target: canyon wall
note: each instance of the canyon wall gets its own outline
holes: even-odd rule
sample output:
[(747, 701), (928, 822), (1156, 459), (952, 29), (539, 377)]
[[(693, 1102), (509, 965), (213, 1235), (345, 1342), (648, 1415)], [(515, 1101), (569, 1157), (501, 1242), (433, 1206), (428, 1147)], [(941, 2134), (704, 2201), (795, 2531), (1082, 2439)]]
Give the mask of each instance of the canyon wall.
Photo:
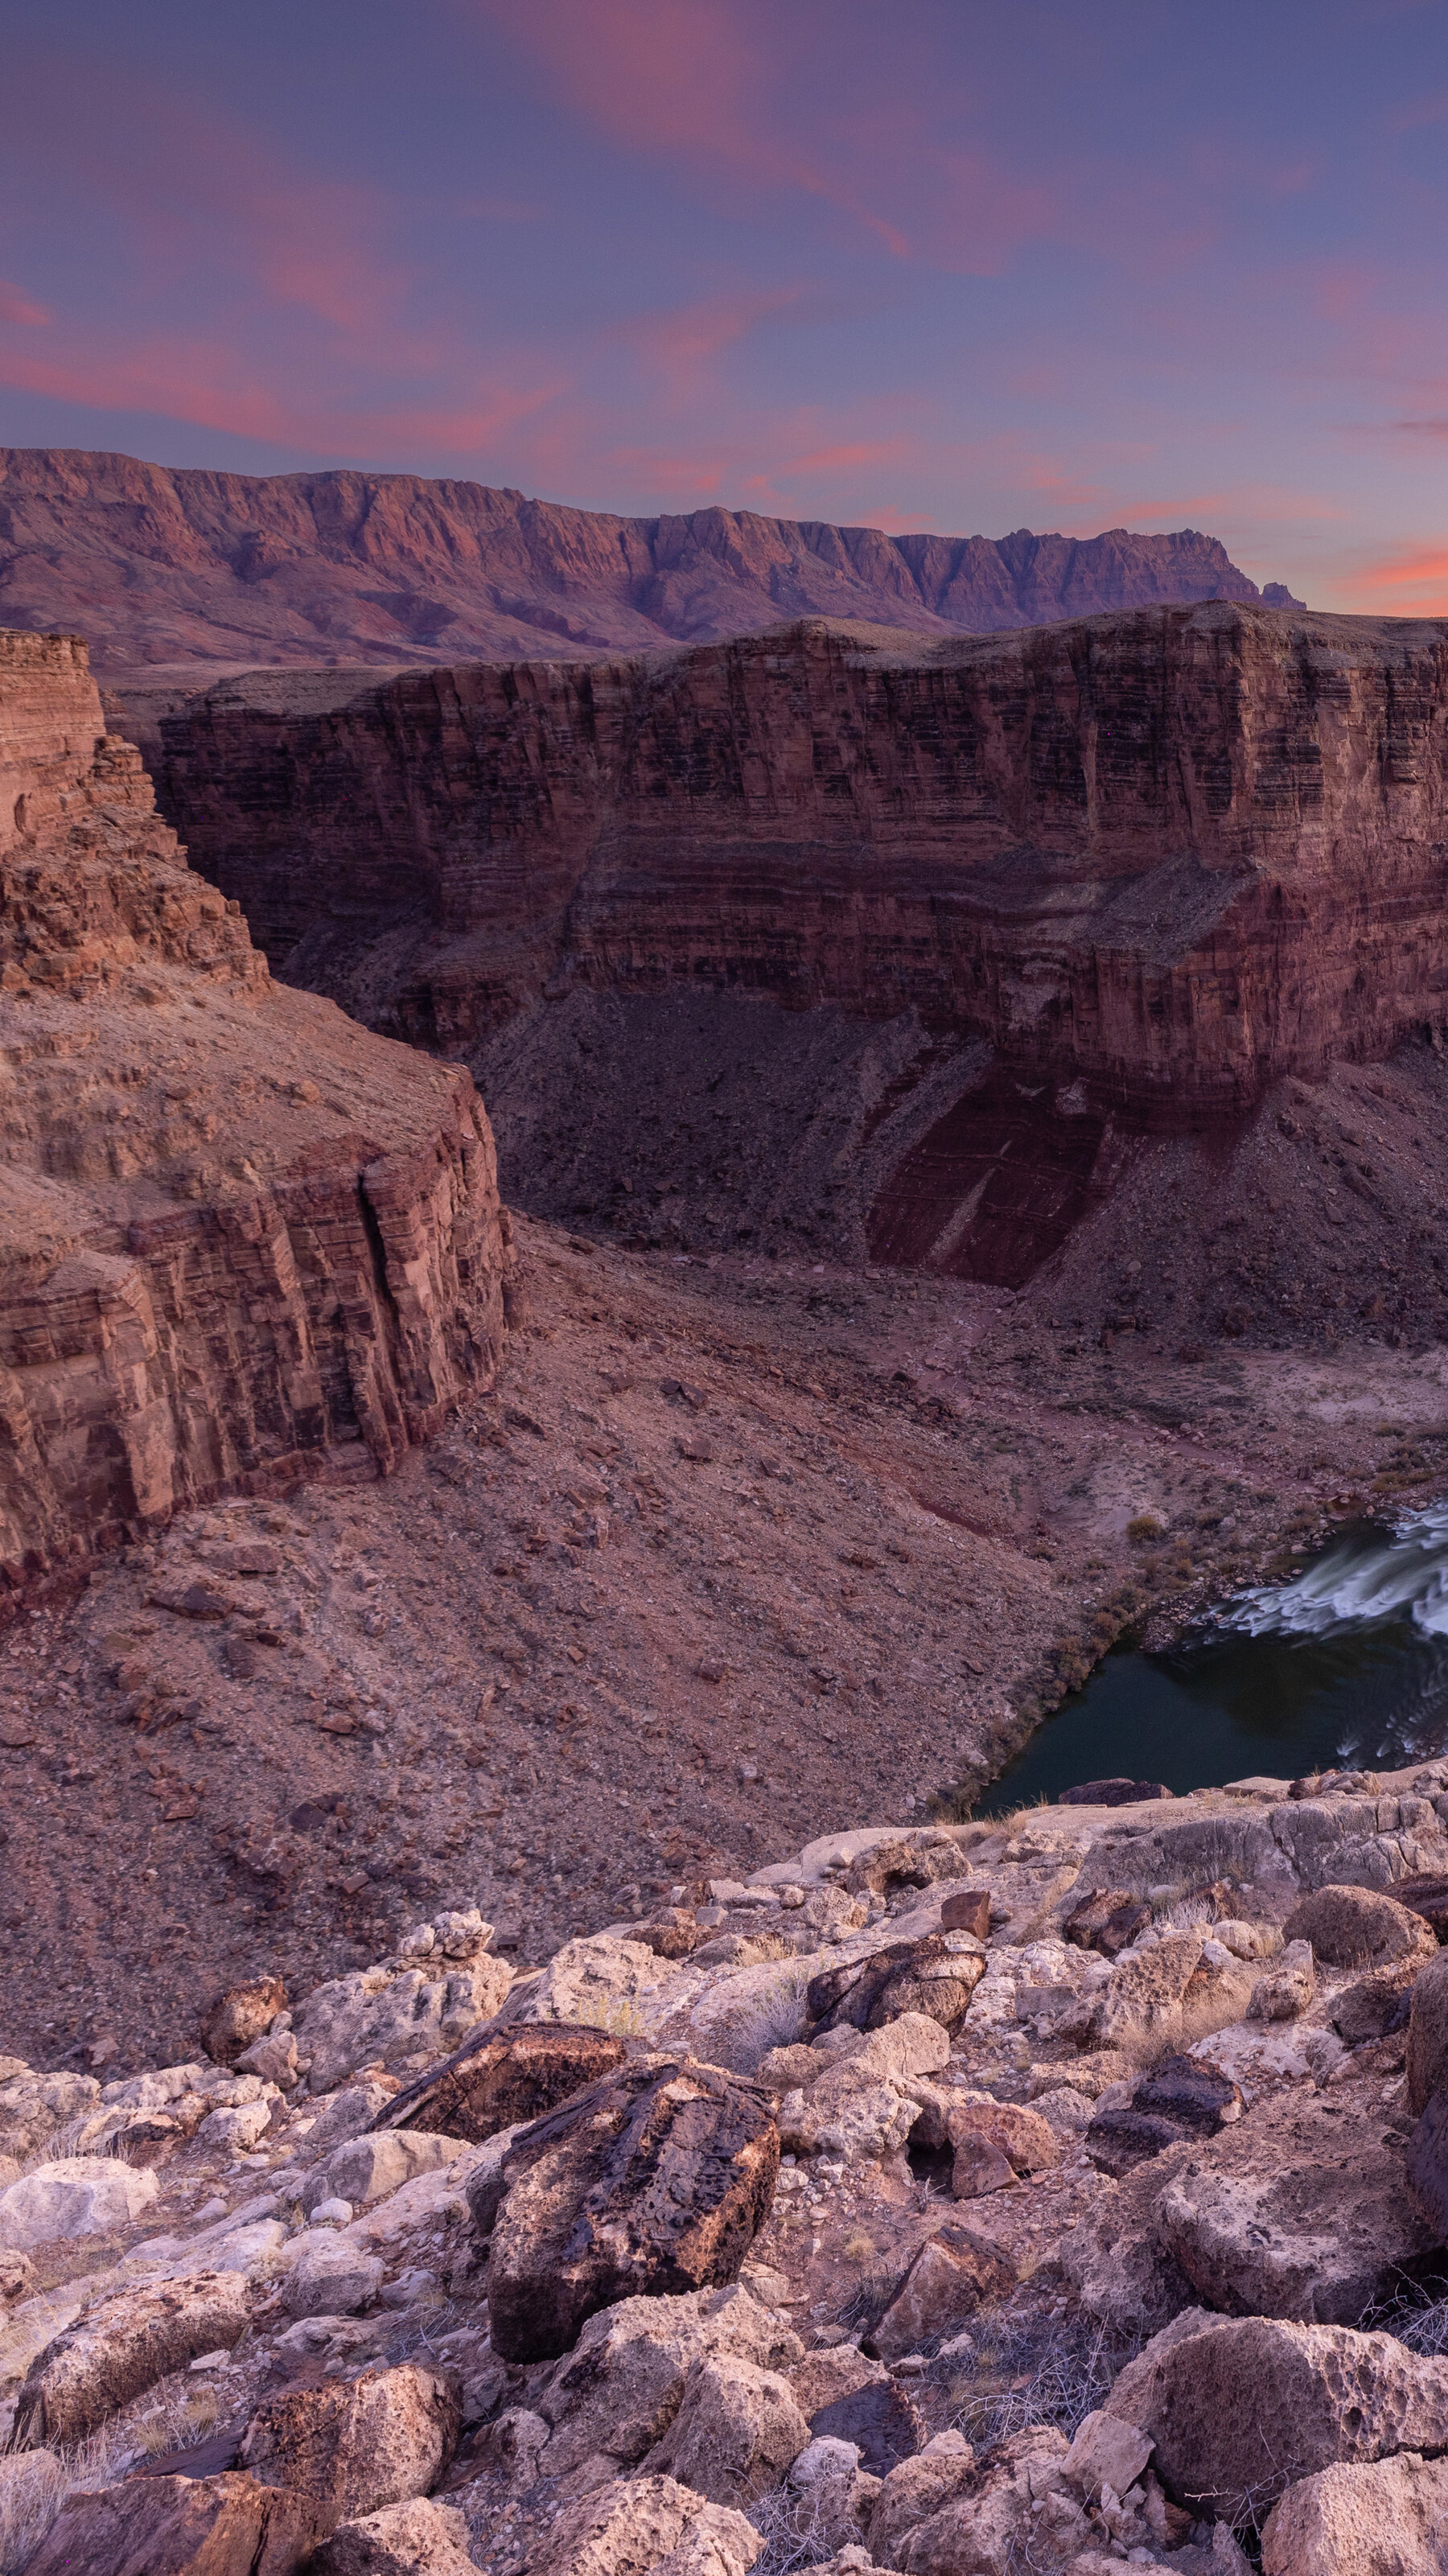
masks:
[(108, 734), (81, 641), (0, 632), (0, 1591), (88, 1549), (115, 1544), (187, 1503), (339, 1468), (386, 1472), (498, 1363), (506, 1250), (490, 1128), (469, 1076), (351, 1025), (332, 1002), (273, 983), (239, 910), (189, 867), (131, 744)]
[(513, 1012), (574, 987), (759, 990), (795, 1008), (825, 1001), (989, 1038), (1009, 1074), (1059, 1086), (1058, 1110), (1179, 1122), (1239, 1114), (1277, 1073), (1390, 1051), (1404, 1033), (1448, 1018), (1448, 624), (1293, 615), (1219, 603), (1094, 618), (987, 640), (935, 639), (813, 621), (671, 654), (584, 662), (470, 665), (361, 684), (355, 674), (260, 674), (194, 695), (155, 726), (163, 805), (288, 979), (331, 992), (372, 1024), (446, 1051), (477, 1046)]
[[(33, 629), (75, 624), (89, 636), (96, 667), (434, 664), (479, 657), (563, 656), (733, 635), (801, 614), (872, 620), (920, 630), (989, 632), (1111, 608), (1219, 597), (1255, 602), (1260, 594), (1216, 540), (1192, 530), (1150, 536), (1117, 529), (1086, 541), (1020, 530), (1000, 541), (782, 521), (718, 508), (648, 519), (582, 511), (471, 483), (344, 471), (259, 478), (156, 467), (122, 455), (0, 448), (0, 622)], [(1268, 585), (1267, 604), (1292, 605), (1281, 585)]]

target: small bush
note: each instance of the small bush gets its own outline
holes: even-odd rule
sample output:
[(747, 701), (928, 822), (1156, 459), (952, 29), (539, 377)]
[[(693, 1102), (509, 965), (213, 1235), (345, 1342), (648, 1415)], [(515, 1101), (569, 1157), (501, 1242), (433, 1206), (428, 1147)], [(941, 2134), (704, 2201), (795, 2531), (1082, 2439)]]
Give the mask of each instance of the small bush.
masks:
[(1133, 1542), (1146, 1543), (1158, 1540), (1165, 1535), (1164, 1524), (1154, 1514), (1147, 1512), (1134, 1516), (1127, 1524), (1126, 1536)]

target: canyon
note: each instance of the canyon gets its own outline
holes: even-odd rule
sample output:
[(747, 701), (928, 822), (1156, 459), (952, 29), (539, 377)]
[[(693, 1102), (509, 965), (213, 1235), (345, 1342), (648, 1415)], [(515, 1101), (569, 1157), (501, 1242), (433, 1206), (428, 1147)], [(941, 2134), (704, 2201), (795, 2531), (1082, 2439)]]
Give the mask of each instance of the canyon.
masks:
[(347, 471), (257, 477), (162, 468), (123, 455), (0, 447), (0, 624), (43, 629), (73, 625), (88, 635), (96, 667), (108, 674), (306, 664), (425, 665), (470, 659), (564, 656), (726, 636), (803, 614), (863, 619), (930, 632), (995, 630), (1113, 608), (1216, 597), (1298, 606), (1280, 583), (1260, 592), (1215, 539), (1190, 530), (1149, 537), (1118, 528), (1084, 541), (1020, 530), (1001, 541), (789, 522), (718, 508), (644, 519), (587, 511), (465, 482)]

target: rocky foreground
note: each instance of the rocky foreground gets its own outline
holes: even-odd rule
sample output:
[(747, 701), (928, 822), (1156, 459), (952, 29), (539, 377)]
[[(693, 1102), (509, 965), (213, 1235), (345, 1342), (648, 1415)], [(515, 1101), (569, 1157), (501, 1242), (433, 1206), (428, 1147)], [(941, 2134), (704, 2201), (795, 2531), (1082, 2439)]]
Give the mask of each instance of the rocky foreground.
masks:
[(834, 1834), (743, 1882), (678, 1883), (646, 1918), (566, 1942), (543, 1966), (519, 1972), (476, 1912), (450, 1911), (412, 1929), (386, 1959), (292, 1999), (271, 1979), (210, 2002), (188, 2061), (121, 2080), (0, 2061), (1, 2567), (5, 2576), (165, 2576), (234, 2569), (563, 2576), (779, 2576), (807, 2566), (919, 2576), (1098, 2575), (1123, 2561), (1193, 2576), (1371, 2576), (1430, 2566), (1448, 2504), (1448, 1961), (1448, 1763), (1400, 1775), (1245, 1783), (1170, 1801), (1125, 1782), (1002, 1821)]

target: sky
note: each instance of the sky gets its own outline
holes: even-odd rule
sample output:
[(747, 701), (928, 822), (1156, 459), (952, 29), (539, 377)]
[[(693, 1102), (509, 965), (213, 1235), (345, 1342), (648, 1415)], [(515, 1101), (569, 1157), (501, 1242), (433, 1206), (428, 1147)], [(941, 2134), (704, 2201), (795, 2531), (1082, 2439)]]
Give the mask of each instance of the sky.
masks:
[(0, 159), (0, 444), (117, 449), (161, 463), (265, 474), (346, 464), (511, 485), (548, 499), (648, 516), (715, 504), (780, 516), (956, 534), (1196, 527), (1221, 537), (1240, 566), (1327, 609), (1448, 613), (1448, 0), (1160, 0), (1004, 0), (278, 0), (197, 9), (194, 0), (0, 0), (6, 143)]

